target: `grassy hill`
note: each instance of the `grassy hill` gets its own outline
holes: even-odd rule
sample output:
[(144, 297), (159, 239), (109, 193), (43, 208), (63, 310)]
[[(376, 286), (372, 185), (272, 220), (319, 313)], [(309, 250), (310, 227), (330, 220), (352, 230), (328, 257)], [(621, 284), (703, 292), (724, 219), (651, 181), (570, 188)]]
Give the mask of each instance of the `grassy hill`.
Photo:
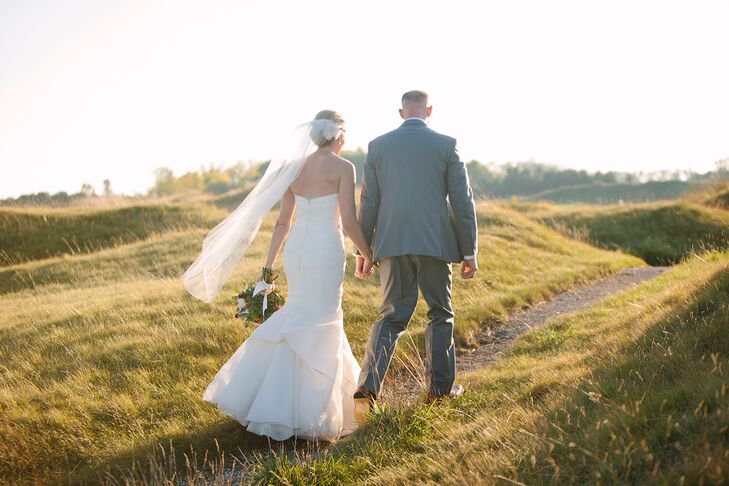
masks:
[(156, 234), (195, 227), (207, 227), (222, 214), (203, 204), (191, 205), (172, 205), (149, 204), (120, 208), (93, 210), (36, 208), (30, 209), (0, 208), (0, 265), (15, 264), (54, 256), (87, 253), (144, 239)]
[(640, 184), (630, 184), (624, 183), (606, 184), (602, 183), (586, 184), (562, 187), (545, 191), (528, 197), (529, 200), (544, 200), (560, 204), (580, 202), (594, 204), (615, 204), (619, 202), (645, 202), (677, 198), (696, 185), (688, 182), (677, 180), (670, 181), (651, 181)]
[[(135, 209), (142, 214), (105, 212), (87, 213), (37, 210), (20, 225), (11, 217), (0, 220), (0, 233), (12, 229), (15, 239), (4, 239), (3, 250), (22, 262), (0, 267), (0, 438), (0, 477), (33, 482), (96, 480), (99, 471), (126, 467), (134, 460), (143, 460), (160, 442), (180, 450), (214, 450), (217, 442), (224, 451), (266, 446), (267, 441), (243, 432), (240, 426), (200, 399), (205, 386), (251, 330), (232, 318), (232, 306), (228, 300), (245, 277), (254, 278), (262, 262), (275, 215), (270, 215), (239, 269), (213, 305), (205, 305), (186, 295), (178, 276), (196, 256), (205, 231), (194, 226), (212, 226), (224, 212), (201, 205)], [(567, 237), (502, 204), (480, 203), (478, 207), (480, 236), (480, 270), (474, 282), (455, 281), (456, 337), (460, 346), (475, 346), (474, 333), (485, 320), (496, 325), (520, 307), (533, 305), (568, 287), (643, 261), (623, 253), (605, 251)], [(377, 281), (362, 282), (352, 277), (350, 260), (344, 298), (345, 328), (356, 357), (360, 358), (380, 299)], [(84, 253), (59, 251), (61, 255), (36, 261), (45, 254), (41, 235), (46, 219), (53, 221), (54, 234), (88, 241)], [(404, 338), (398, 356), (403, 359), (421, 347), (425, 308), (420, 306), (410, 326), (412, 341)], [(135, 235), (127, 241), (114, 238)]]
[(688, 194), (686, 198), (699, 204), (703, 204), (712, 207), (725, 209), (729, 209), (729, 180), (723, 179), (708, 185), (705, 185)]
[(0, 295), (27, 289), (37, 289), (43, 292), (47, 292), (53, 289), (58, 291), (94, 287), (112, 282), (128, 282), (138, 280), (180, 276), (184, 272), (191, 259), (200, 248), (200, 242), (206, 233), (204, 229), (182, 231), (174, 231), (143, 240), (90, 253), (83, 253), (72, 256), (65, 255), (8, 266), (0, 267)]
[(729, 389), (727, 383), (729, 344), (729, 253), (713, 253), (687, 260), (655, 280), (576, 312), (552, 320), (547, 326), (522, 336), (506, 355), (490, 367), (466, 376), (467, 393), (461, 398), (441, 405), (400, 411), (386, 409), (375, 414), (362, 432), (324, 454), (293, 463), (287, 456), (267, 461), (258, 469), (256, 480), (293, 484), (334, 484), (339, 483), (398, 484), (414, 483), (469, 484), (721, 484), (729, 475)]
[(549, 206), (535, 206), (534, 212), (526, 211), (540, 221), (565, 233), (604, 248), (619, 249), (642, 258), (650, 264), (672, 264), (692, 253), (699, 253), (711, 249), (729, 249), (729, 215), (726, 211), (707, 207), (685, 201), (670, 202), (636, 205), (614, 206), (604, 208), (576, 205), (559, 207)]

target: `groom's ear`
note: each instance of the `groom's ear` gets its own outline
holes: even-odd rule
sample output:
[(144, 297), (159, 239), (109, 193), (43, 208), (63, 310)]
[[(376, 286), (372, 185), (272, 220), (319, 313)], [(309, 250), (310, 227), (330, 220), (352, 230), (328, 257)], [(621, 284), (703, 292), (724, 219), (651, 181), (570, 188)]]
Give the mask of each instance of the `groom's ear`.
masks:
[(401, 118), (405, 119), (405, 115), (403, 109), (399, 109), (399, 113), (401, 117)]
[(433, 109), (432, 105), (431, 105), (427, 107), (427, 116), (430, 117), (432, 113), (432, 107)]

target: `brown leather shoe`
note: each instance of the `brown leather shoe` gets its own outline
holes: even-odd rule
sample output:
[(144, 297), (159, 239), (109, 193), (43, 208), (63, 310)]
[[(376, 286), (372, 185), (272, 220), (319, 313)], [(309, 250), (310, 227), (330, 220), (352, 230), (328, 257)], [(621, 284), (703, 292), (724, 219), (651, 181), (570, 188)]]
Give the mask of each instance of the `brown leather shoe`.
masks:
[(424, 404), (428, 405), (442, 400), (446, 398), (458, 398), (464, 394), (464, 387), (460, 384), (454, 384), (448, 394), (439, 395), (435, 395), (428, 393), (424, 400)]
[(354, 395), (355, 407), (355, 421), (361, 426), (366, 423), (367, 417), (371, 411), (371, 409), (376, 400), (376, 395), (369, 390), (363, 387), (359, 387)]

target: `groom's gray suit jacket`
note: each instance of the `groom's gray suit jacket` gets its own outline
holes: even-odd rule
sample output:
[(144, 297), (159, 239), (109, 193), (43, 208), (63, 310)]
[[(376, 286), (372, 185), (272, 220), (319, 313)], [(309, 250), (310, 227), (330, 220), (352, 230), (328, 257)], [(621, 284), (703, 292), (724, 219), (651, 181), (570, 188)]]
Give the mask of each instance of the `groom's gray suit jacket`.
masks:
[(464, 256), (476, 255), (478, 235), (474, 199), (465, 165), (459, 158), (455, 139), (431, 130), (422, 120), (408, 119), (398, 128), (371, 141), (364, 165), (359, 220), (367, 240), (373, 248), (374, 260), (408, 254), (431, 256), (447, 262), (460, 262)]

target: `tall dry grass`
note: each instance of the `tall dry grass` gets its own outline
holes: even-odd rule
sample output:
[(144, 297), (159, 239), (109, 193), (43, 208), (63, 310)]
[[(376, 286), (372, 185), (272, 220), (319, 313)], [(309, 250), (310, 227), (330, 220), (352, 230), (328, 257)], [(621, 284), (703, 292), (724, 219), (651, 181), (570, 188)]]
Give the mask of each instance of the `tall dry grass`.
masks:
[[(187, 451), (192, 447), (202, 457), (217, 446), (229, 453), (267, 448), (267, 441), (244, 432), (240, 426), (200, 400), (202, 392), (215, 373), (251, 331), (232, 317), (232, 306), (228, 300), (246, 277), (254, 279), (261, 265), (275, 215), (270, 215), (238, 271), (212, 306), (195, 301), (185, 293), (178, 276), (197, 254), (205, 229), (180, 229), (175, 220), (181, 214), (208, 221), (218, 213), (194, 207), (160, 210), (172, 218), (133, 242), (88, 253), (67, 254), (0, 267), (0, 477), (29, 482), (98, 480), (103, 471), (118, 471), (146, 458), (162, 444), (167, 450)], [(485, 319), (494, 324), (504, 320), (509, 312), (534, 304), (573, 285), (642, 262), (625, 254), (603, 251), (565, 237), (500, 204), (483, 203), (479, 205), (481, 270), (474, 282), (455, 281), (456, 334), (460, 346), (472, 345), (474, 333)], [(346, 331), (356, 356), (361, 357), (371, 322), (375, 319), (380, 298), (376, 281), (362, 282), (352, 277), (350, 260), (343, 305)], [(410, 332), (398, 354), (397, 363), (418, 359), (426, 310), (421, 305), (410, 327)], [(116, 231), (128, 231), (124, 224), (138, 225), (136, 218), (117, 219)], [(181, 452), (173, 457), (183, 472), (186, 460)], [(95, 226), (82, 224), (80, 229), (93, 238)], [(28, 251), (21, 242), (5, 250)], [(72, 211), (69, 217), (85, 218), (88, 213)], [(36, 224), (26, 226), (33, 235), (41, 230)]]

